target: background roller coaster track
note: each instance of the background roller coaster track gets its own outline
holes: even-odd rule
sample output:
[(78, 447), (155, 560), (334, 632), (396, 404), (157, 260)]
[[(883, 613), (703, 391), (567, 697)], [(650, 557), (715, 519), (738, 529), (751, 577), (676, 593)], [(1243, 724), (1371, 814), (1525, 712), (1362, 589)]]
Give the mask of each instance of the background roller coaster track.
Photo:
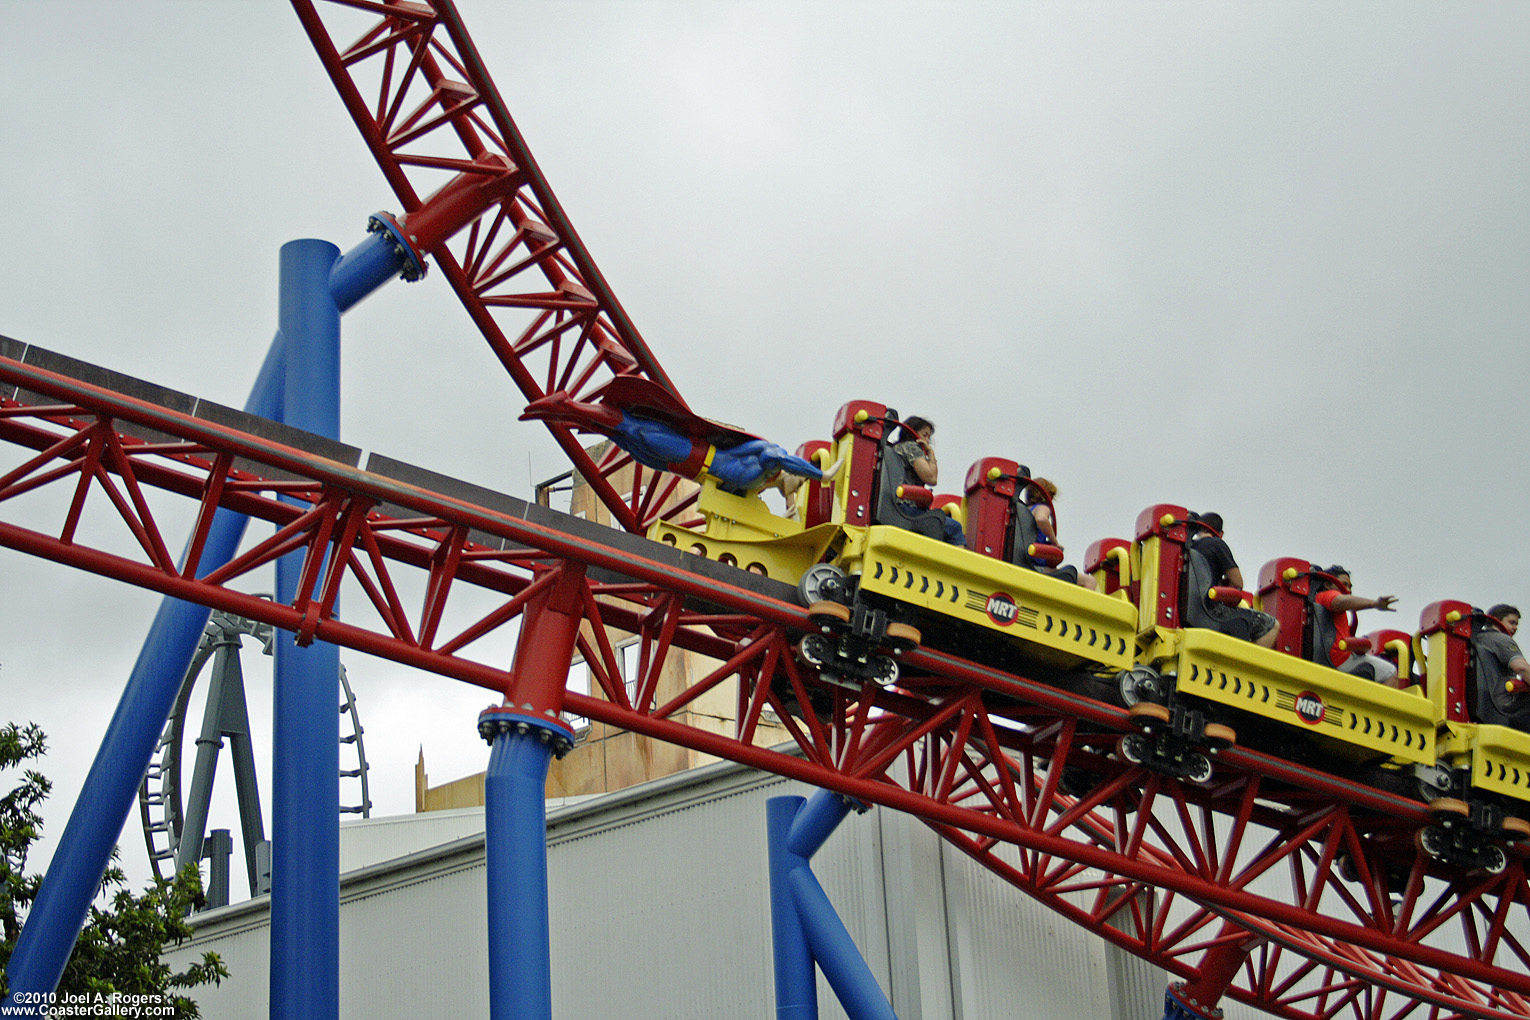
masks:
[[(1451, 872), (1420, 854), (1397, 855), (1429, 818), (1422, 804), (1239, 747), (1222, 753), (1212, 782), (1193, 786), (1130, 765), (1110, 753), (1130, 724), (1123, 710), (1017, 675), (926, 648), (905, 655), (902, 688), (858, 693), (825, 682), (793, 659), (792, 641), (811, 626), (791, 587), (376, 455), (361, 469), (358, 450), (0, 337), (0, 545), (325, 640), (502, 693), (505, 667), (476, 657), (480, 641), (513, 625), (534, 595), (573, 563), (584, 570), (581, 650), (604, 697), (567, 693), (566, 711), (914, 814), (1002, 877), (1067, 917), (1181, 977), (1194, 978), (1207, 952), (1258, 937), (1227, 993), (1281, 1016), (1530, 1016), (1530, 918), (1522, 848), (1498, 876)], [(225, 567), (198, 576), (200, 541), (219, 507), (244, 513), (277, 529)], [(296, 549), (305, 552), (304, 582), (292, 604), (277, 604), (234, 587), (253, 571)], [(731, 734), (689, 726), (678, 713), (699, 694), (726, 682), (737, 686), (738, 720)], [(672, 648), (704, 653), (717, 665), (667, 704), (654, 703), (660, 669)], [(605, 636), (606, 625), (639, 635), (639, 667), (631, 696)], [(789, 726), (794, 747), (756, 747), (755, 729), (767, 709)], [(193, 506), (187, 536), (169, 535), (166, 520), (184, 521)], [(1353, 882), (1335, 864), (1341, 852), (1357, 863)], [(331, 614), (344, 585), (348, 619)], [(797, 718), (790, 710), (816, 701), (822, 710)], [(188, 549), (184, 567), (169, 551)]]

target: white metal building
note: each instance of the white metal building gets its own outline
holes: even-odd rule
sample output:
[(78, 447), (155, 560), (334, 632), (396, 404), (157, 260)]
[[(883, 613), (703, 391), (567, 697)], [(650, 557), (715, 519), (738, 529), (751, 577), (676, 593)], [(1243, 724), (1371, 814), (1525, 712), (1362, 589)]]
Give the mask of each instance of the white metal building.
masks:
[[(725, 761), (606, 795), (549, 804), (549, 862), (555, 1016), (566, 1020), (774, 1017), (765, 802), (773, 796), (813, 794), (813, 789)], [(1161, 1016), (1165, 974), (1077, 928), (993, 876), (912, 818), (875, 807), (864, 815), (850, 815), (812, 861), (814, 869), (902, 1020), (988, 1020), (1012, 1016), (1137, 1020)], [(482, 808), (347, 823), (342, 829), (341, 1016), (354, 1019), (487, 1017), (488, 1003)], [(264, 897), (198, 915), (196, 939), (181, 946), (170, 962), (211, 949), (221, 955), (233, 974), (221, 987), (196, 994), (204, 1015), (219, 1020), (265, 1020), (268, 1000), (268, 899)], [(825, 1018), (845, 1015), (820, 977), (820, 1007)]]

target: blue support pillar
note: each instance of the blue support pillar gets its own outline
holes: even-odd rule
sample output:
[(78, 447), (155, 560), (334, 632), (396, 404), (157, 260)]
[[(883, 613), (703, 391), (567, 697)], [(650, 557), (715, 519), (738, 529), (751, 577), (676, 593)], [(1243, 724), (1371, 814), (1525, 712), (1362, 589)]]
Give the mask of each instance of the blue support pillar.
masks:
[(789, 833), (787, 849), (806, 863), (822, 846), (852, 809), (853, 802), (843, 796), (824, 790), (819, 790), (797, 813)]
[(896, 1020), (891, 1005), (824, 891), (809, 867), (792, 869), (788, 877), (791, 893), (813, 956), (851, 1020)]
[[(162, 601), (79, 796), (8, 965), (6, 1008), (17, 1008), (17, 997), (32, 1001), (54, 992), (116, 844), (210, 613), (208, 608), (167, 597)], [(375, 218), (368, 238), (332, 265), (327, 282), (334, 304), (342, 313), (397, 275), (417, 280), (424, 269), (384, 222)], [(283, 420), (287, 377), (286, 338), (278, 329), (243, 410), (268, 419)], [(200, 560), (198, 577), (227, 564), (237, 552), (248, 518), (220, 510), (214, 517)]]
[(767, 826), (776, 1007), (776, 1020), (819, 1020), (813, 957), (792, 896), (789, 878), (792, 869), (805, 865), (805, 859), (787, 850), (793, 821), (806, 800), (800, 797), (774, 797), (767, 801)]
[(479, 731), (492, 745), (485, 781), (487, 901), (490, 1017), (494, 1020), (551, 1020), (550, 931), (547, 873), (545, 790), (551, 758), (572, 745), (573, 733), (563, 722), (501, 706), (485, 710), (479, 717)]
[[(275, 642), (273, 734), (270, 1017), (309, 1020), (338, 1017), (339, 906), (338, 647), (319, 641), (301, 647), (285, 632)], [(281, 248), (280, 295), (280, 330), (287, 339), (284, 418), (287, 424), (337, 440), (339, 431), (339, 312), (331, 293), (330, 276), (340, 252), (328, 241), (292, 241)], [(305, 555), (294, 551), (276, 564), (276, 599), (284, 604), (295, 600)]]
[[(767, 805), (774, 947), (776, 952), (777, 1020), (816, 1020), (816, 988), (811, 971), (811, 962), (821, 968), (850, 1020), (897, 1020), (890, 1004), (813, 873), (809, 861), (851, 809), (852, 801), (822, 789), (808, 802), (799, 797), (772, 798)], [(807, 974), (803, 975), (803, 956), (810, 960)], [(781, 915), (789, 915), (784, 927), (777, 921)], [(779, 966), (784, 958), (788, 969), (784, 976)]]
[(504, 704), (481, 712), (477, 728), (492, 747), (485, 783), (486, 823), (485, 838), (490, 1020), (551, 1020), (550, 932), (547, 881), (545, 793), (550, 756), (562, 756), (572, 746), (574, 733), (559, 717), (577, 633), (583, 618), (584, 565), (564, 562), (549, 586), (530, 600), (524, 611)]

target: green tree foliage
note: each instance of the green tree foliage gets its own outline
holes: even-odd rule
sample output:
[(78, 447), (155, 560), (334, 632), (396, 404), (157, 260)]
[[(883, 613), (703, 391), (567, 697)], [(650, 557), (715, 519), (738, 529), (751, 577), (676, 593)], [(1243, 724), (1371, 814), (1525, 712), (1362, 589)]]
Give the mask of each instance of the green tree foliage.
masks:
[[(57, 989), (59, 996), (154, 996), (175, 1004), (178, 1017), (200, 1017), (196, 1004), (185, 992), (203, 984), (220, 982), (229, 972), (216, 954), (210, 953), (178, 973), (160, 959), (168, 946), (178, 944), (193, 933), (185, 917), (201, 897), (200, 875), (192, 864), (170, 881), (157, 879), (139, 896), (129, 890), (122, 870), (114, 865), (104, 875), (101, 900), (93, 906)], [(0, 935), (0, 968), (7, 966), (26, 915), (37, 894), (42, 876), (27, 874), (27, 857), (42, 825), (39, 808), (52, 788), (48, 779), (33, 768), (24, 767), (18, 785), (0, 797)], [(32, 763), (45, 753), (45, 736), (37, 726), (0, 725), (0, 771)], [(0, 972), (0, 998), (7, 993), (5, 978)]]

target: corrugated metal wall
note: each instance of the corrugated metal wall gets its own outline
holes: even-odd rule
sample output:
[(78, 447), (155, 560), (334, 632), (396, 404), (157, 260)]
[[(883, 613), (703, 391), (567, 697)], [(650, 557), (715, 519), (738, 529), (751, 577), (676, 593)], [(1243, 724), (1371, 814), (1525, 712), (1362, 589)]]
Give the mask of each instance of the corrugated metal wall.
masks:
[[(555, 1014), (562, 1020), (662, 1020), (773, 1017), (774, 1008), (765, 830), (765, 803), (772, 796), (813, 794), (811, 789), (722, 763), (549, 814), (549, 859)], [(876, 809), (848, 817), (814, 859), (814, 870), (902, 1020), (975, 1020), (1038, 1015), (1054, 1020), (1152, 1020), (1161, 1015), (1163, 975), (1094, 939), (1005, 884), (908, 817)], [(359, 1019), (487, 1017), (487, 976), (481, 841), (471, 839), (347, 876), (342, 888), (341, 961), (342, 1017)], [(263, 1020), (267, 1010), (267, 925), (263, 901), (218, 911), (201, 921), (205, 934), (179, 952), (219, 951), (234, 975), (223, 987), (198, 994), (205, 1016), (222, 1020)], [(821, 1017), (836, 1020), (846, 1015), (820, 978)]]
[(481, 852), (475, 850), (454, 861), (441, 874), (423, 874), (406, 883), (375, 889), (353, 898), (347, 896), (341, 914), (341, 986), (342, 1016), (350, 1018), (435, 1017), (487, 1017), (488, 1008), (488, 970), (482, 906), (485, 875)]
[(1105, 944), (1008, 885), (966, 855), (948, 845), (943, 847), (947, 886), (948, 922), (957, 1015), (965, 1018), (1031, 1015), (1054, 1018), (1149, 1017), (1162, 1016), (1161, 1001), (1166, 977), (1159, 971), (1138, 997), (1126, 994), (1141, 976), (1121, 972), (1127, 956), (1107, 953)]

